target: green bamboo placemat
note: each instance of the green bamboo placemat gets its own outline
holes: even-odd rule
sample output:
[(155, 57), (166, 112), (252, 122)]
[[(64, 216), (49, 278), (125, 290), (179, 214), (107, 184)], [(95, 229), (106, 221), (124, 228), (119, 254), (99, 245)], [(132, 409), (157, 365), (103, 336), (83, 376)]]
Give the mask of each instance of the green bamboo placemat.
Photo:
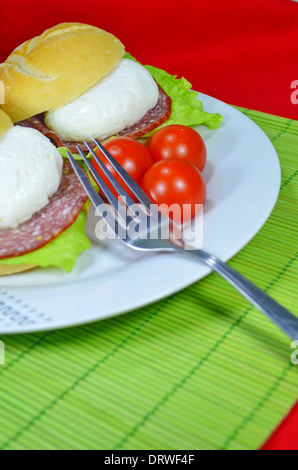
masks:
[[(0, 367), (0, 449), (256, 449), (263, 443), (290, 409), (297, 397), (298, 367), (291, 364), (291, 342), (259, 312), (251, 306), (216, 274), (211, 275), (183, 291), (162, 301), (122, 316), (94, 324), (71, 329), (32, 335), (5, 337), (6, 365)], [(277, 204), (269, 220), (257, 236), (229, 263), (294, 312), (297, 311), (297, 213), (296, 209), (297, 193), (298, 122), (249, 110), (241, 109), (265, 131), (277, 149), (282, 164), (282, 186)]]

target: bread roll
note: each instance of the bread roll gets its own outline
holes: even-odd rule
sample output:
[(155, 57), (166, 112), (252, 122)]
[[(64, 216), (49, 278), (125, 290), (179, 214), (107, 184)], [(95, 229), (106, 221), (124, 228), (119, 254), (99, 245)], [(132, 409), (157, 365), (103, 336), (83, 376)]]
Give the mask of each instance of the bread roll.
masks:
[(0, 67), (0, 78), (5, 84), (5, 104), (1, 106), (9, 115), (14, 123), (46, 111), (58, 109), (75, 99), (95, 84), (115, 66), (124, 54), (124, 45), (113, 35), (93, 26), (77, 23), (63, 23), (45, 31), (41, 35), (30, 40), (19, 46)]
[(0, 109), (0, 137), (4, 134), (12, 127), (13, 127), (13, 123), (10, 118), (4, 111)]
[(28, 264), (24, 265), (17, 265), (13, 266), (7, 265), (0, 265), (0, 276), (16, 274), (17, 273), (19, 273), (30, 270), (36, 267), (34, 264)]

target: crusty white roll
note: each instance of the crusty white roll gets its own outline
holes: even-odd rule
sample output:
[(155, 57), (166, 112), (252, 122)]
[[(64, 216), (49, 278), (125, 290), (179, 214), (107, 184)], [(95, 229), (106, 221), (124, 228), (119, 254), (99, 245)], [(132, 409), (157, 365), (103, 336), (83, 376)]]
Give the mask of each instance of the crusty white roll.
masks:
[(35, 268), (37, 266), (33, 264), (16, 265), (14, 266), (6, 265), (2, 264), (4, 265), (0, 265), (0, 276), (4, 276), (11, 275), (23, 272), (28, 271)]
[(0, 64), (0, 80), (4, 82), (5, 90), (5, 103), (2, 107), (9, 115), (14, 123), (46, 111), (58, 109), (78, 97), (106, 75), (118, 62), (124, 54), (124, 47), (120, 40), (111, 34), (96, 27), (78, 23), (63, 23), (47, 30), (43, 34), (28, 41), (16, 48), (3, 64)]
[(3, 134), (4, 134), (11, 128), (13, 127), (13, 123), (9, 116), (2, 110), (0, 108), (0, 139)]

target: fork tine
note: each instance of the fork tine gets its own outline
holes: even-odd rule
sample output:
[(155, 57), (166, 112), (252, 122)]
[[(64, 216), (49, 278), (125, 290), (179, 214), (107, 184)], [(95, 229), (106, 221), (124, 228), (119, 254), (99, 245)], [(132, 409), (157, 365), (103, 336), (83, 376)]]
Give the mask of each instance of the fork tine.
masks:
[(111, 212), (107, 205), (104, 202), (100, 195), (96, 192), (83, 170), (73, 157), (69, 150), (67, 151), (67, 155), (72, 167), (85, 190), (94, 206), (105, 220), (109, 227), (116, 233), (117, 237), (119, 233), (119, 225), (117, 220)]
[[(137, 198), (144, 206), (149, 213), (152, 213), (152, 202), (145, 193), (136, 183), (133, 179), (104, 147), (98, 140), (94, 138), (93, 140), (104, 155), (116, 171), (132, 192)], [(91, 150), (92, 156), (95, 152), (90, 149), (90, 146), (87, 147)], [(86, 146), (88, 144), (85, 142)]]
[(88, 179), (83, 170), (73, 157), (69, 150), (68, 152), (67, 150), (67, 155), (72, 167), (80, 181), (87, 193), (94, 206), (96, 207), (104, 203), (103, 199), (101, 197), (95, 190)]
[[(129, 223), (130, 220), (124, 219), (122, 215), (122, 211), (119, 211), (119, 202), (107, 185), (103, 180), (98, 174), (95, 169), (91, 164), (89, 160), (85, 155), (81, 148), (77, 145), (77, 149), (84, 161), (89, 170), (102, 191), (110, 203), (114, 208), (123, 221), (125, 223)], [(103, 163), (99, 161), (101, 169), (104, 166), (105, 170), (103, 170), (108, 178), (113, 177), (110, 173), (103, 164)], [(130, 199), (121, 186), (122, 190), (122, 195)], [(111, 179), (112, 184), (114, 184), (113, 180)], [(134, 202), (131, 200), (132, 204)]]
[[(95, 160), (104, 174), (108, 179), (119, 195), (126, 198), (127, 205), (131, 205), (135, 203), (134, 202), (118, 181), (116, 179), (110, 172), (94, 151), (87, 142), (85, 144)], [(100, 177), (83, 152), (78, 145), (77, 148), (88, 167), (93, 176), (95, 180), (100, 186), (105, 195), (109, 199), (108, 195), (113, 195), (113, 194), (108, 187)]]

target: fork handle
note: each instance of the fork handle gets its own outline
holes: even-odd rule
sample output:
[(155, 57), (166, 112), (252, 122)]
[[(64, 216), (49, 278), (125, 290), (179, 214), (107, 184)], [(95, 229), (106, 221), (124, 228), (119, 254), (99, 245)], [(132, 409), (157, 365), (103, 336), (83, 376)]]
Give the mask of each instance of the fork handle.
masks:
[(296, 317), (269, 296), (263, 291), (235, 270), (214, 256), (202, 250), (190, 250), (186, 251), (182, 250), (186, 253), (192, 256), (198, 257), (228, 282), (258, 309), (262, 312), (274, 323), (290, 337), (294, 340), (298, 340), (298, 318)]

